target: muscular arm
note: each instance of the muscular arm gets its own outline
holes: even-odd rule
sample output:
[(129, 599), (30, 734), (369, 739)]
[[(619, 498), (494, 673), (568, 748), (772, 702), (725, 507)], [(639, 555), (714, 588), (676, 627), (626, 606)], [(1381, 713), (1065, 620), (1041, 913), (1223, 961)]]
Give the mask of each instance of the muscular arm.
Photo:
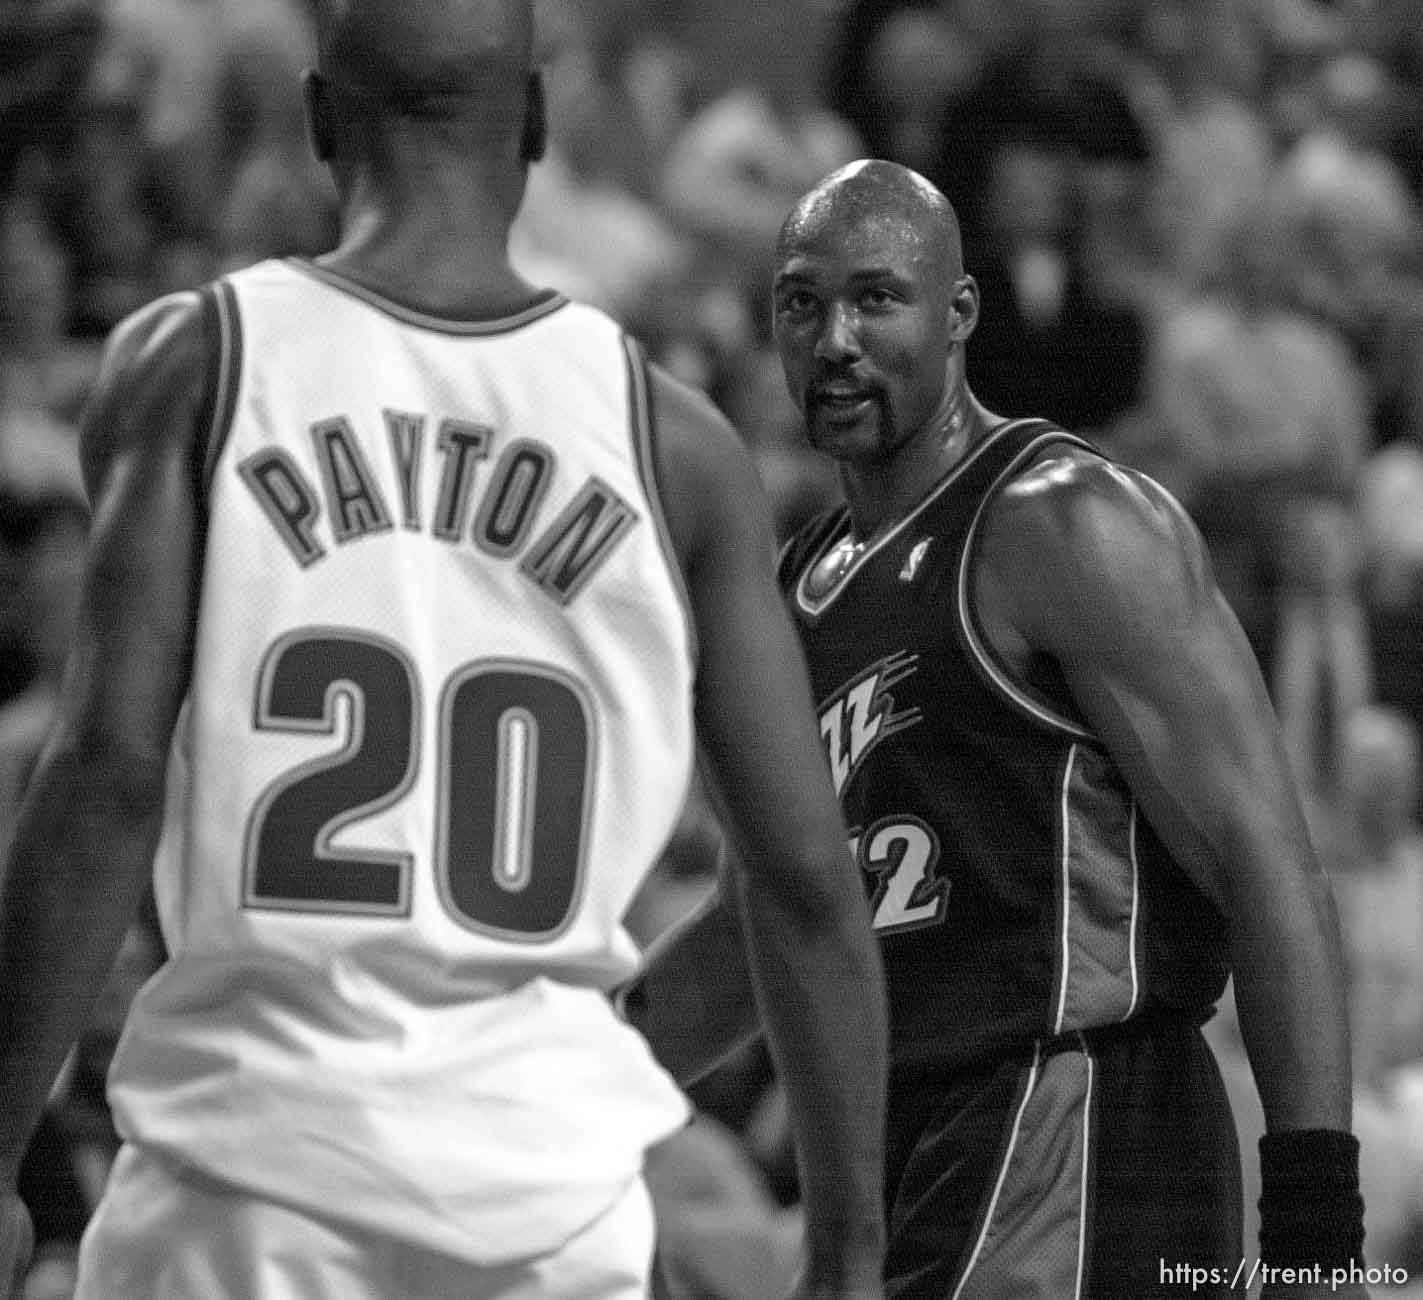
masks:
[(1227, 920), (1241, 1026), (1269, 1129), (1349, 1128), (1351, 1084), (1340, 948), (1330, 886), (1312, 848), (1267, 691), (1240, 627), (1212, 580), (1198, 533), (1179, 506), (1150, 480), (1088, 457), (1071, 455), (1039, 463), (994, 504), (988, 518), (978, 590), (988, 635), (1008, 663), (1021, 667), (1034, 650), (1056, 660), (1089, 727), (1104, 741), (1158, 834)]
[[(773, 541), (768, 511), (745, 448), (709, 405), (659, 375), (654, 385), (660, 479), (701, 645), (696, 716), (709, 782), (715, 787), (731, 843), (727, 892), (737, 923), (712, 911), (692, 934), (701, 940), (662, 968), (676, 978), (652, 978), (640, 991), (653, 1037), (671, 1024), (667, 1003), (702, 1018), (697, 1001), (723, 981), (746, 979), (736, 971), (744, 960), (773, 1058), (790, 1102), (807, 1214), (809, 1285), (878, 1287), (886, 1023), (881, 968), (862, 889), (848, 854), (845, 831), (824, 760), (803, 657), (773, 578)], [(744, 959), (722, 960), (738, 927), (744, 944)]]
[(160, 824), (169, 741), (188, 682), (192, 598), (197, 546), (190, 455), (201, 387), (201, 327), (195, 298), (156, 303), (122, 326), (111, 340), (83, 428), (83, 463), (94, 513), (80, 618), (56, 721), (26, 800), (5, 869), (0, 900), (0, 1133), (0, 1187), (12, 1186), (20, 1159), (66, 1052), (85, 1024), (146, 884)]

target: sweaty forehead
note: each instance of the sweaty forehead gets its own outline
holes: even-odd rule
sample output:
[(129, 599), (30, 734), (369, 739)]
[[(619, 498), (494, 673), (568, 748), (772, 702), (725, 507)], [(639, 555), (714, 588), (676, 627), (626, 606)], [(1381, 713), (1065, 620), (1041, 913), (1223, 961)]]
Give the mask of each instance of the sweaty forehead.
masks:
[(780, 268), (791, 269), (808, 261), (830, 260), (846, 269), (889, 267), (930, 275), (937, 273), (954, 275), (945, 241), (900, 211), (882, 209), (839, 209), (814, 210), (784, 228), (778, 249)]

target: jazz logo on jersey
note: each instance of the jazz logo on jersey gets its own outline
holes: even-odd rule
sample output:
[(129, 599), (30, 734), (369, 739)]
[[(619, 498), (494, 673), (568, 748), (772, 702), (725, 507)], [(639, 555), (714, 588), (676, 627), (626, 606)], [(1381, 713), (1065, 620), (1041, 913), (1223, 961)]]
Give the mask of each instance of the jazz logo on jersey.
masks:
[(902, 652), (876, 662), (837, 691), (819, 710), (820, 730), (826, 745), (836, 793), (841, 794), (866, 758), (886, 738), (918, 723), (922, 715), (917, 708), (897, 710), (890, 688), (916, 670), (918, 656)]
[[(482, 552), (500, 559), (522, 552), (518, 569), (535, 585), (563, 604), (574, 598), (637, 521), (637, 512), (610, 485), (592, 476), (536, 537), (533, 528), (554, 475), (555, 457), (551, 448), (534, 439), (515, 439), (505, 446), (489, 472), (476, 508), (474, 498), (479, 465), (490, 456), (496, 433), (485, 424), (443, 418), (435, 430), (433, 452), (439, 461), (430, 502), (423, 499), (426, 416), (385, 410), (386, 449), (401, 525), (453, 545), (468, 539)], [(340, 545), (393, 529), (397, 513), (364, 449), (370, 445), (345, 415), (312, 423), (310, 434), (318, 475), (312, 475), (283, 447), (267, 447), (242, 460), (236, 470), (299, 565), (306, 568), (328, 554), (316, 530), (324, 509), (333, 543)]]

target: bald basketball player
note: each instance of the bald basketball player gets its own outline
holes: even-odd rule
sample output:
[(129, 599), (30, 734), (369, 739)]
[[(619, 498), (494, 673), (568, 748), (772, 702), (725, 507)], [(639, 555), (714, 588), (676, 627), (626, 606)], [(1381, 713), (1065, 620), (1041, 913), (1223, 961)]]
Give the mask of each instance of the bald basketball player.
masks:
[[(807, 653), (828, 762), (848, 821), (886, 963), (892, 1029), (886, 1191), (888, 1296), (921, 1300), (1116, 1299), (1240, 1293), (1264, 1279), (1266, 1297), (1345, 1295), (1363, 1240), (1339, 943), (1329, 888), (1311, 847), (1263, 682), (1189, 519), (1157, 485), (1043, 419), (1008, 419), (984, 409), (965, 383), (965, 353), (980, 310), (950, 204), (925, 180), (902, 167), (870, 160), (834, 173), (797, 204), (780, 233), (774, 291), (774, 336), (811, 444), (837, 461), (847, 503), (810, 524), (784, 551), (780, 577)], [(628, 999), (663, 1060), (684, 1080), (697, 1077), (734, 1033), (733, 1008), (750, 1002), (732, 978), (727, 919), (711, 911), (660, 953)], [(1200, 1031), (1230, 976), (1267, 1120), (1260, 1254), (1242, 1249), (1239, 1153), (1222, 1081)]]
[(320, 66), (304, 83), (311, 133), (342, 197), (343, 240), (316, 261), (269, 261), (145, 308), (114, 333), (84, 426), (84, 463), (95, 514), (86, 596), (62, 710), (6, 867), (0, 928), (0, 1294), (17, 1295), (29, 1227), (12, 1189), (22, 1150), (151, 873), (171, 959), (137, 997), (113, 1066), (110, 1095), (124, 1146), (81, 1250), (81, 1300), (630, 1300), (647, 1294), (654, 1226), (642, 1174), (644, 1151), (685, 1122), (685, 1099), (607, 998), (639, 960), (621, 916), (673, 829), (701, 746), (742, 850), (733, 889), (744, 910), (744, 953), (792, 1107), (807, 1196), (806, 1258), (797, 1296), (873, 1300), (880, 1295), (884, 1015), (881, 967), (819, 744), (804, 666), (770, 569), (773, 531), (747, 454), (709, 404), (646, 365), (636, 345), (602, 314), (522, 282), (505, 259), (506, 236), (545, 129), (526, 3), (505, 0), (335, 0), (320, 7)]

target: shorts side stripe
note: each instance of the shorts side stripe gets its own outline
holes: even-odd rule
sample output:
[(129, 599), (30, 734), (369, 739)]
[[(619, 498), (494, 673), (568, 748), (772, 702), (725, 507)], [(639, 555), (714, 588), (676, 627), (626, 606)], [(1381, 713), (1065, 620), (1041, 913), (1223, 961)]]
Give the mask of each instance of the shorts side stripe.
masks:
[(1033, 1060), (995, 1182), (994, 1188), (985, 1211), (979, 1234), (950, 1300), (959, 1300), (983, 1251), (994, 1220), (994, 1214), (1004, 1186), (1021, 1131), (1023, 1117), (1034, 1091), (1040, 1067), (1041, 1048), (1035, 1044)]
[(1087, 1067), (1084, 1099), (1082, 1109), (1082, 1141), (1081, 1186), (1078, 1229), (1077, 1267), (1074, 1294), (1074, 1300), (1081, 1300), (1084, 1284), (1086, 1256), (1086, 1239), (1090, 1185), (1092, 1127), (1091, 1123), (1096, 1062), (1083, 1035), (1079, 1032), (1077, 1036)]

